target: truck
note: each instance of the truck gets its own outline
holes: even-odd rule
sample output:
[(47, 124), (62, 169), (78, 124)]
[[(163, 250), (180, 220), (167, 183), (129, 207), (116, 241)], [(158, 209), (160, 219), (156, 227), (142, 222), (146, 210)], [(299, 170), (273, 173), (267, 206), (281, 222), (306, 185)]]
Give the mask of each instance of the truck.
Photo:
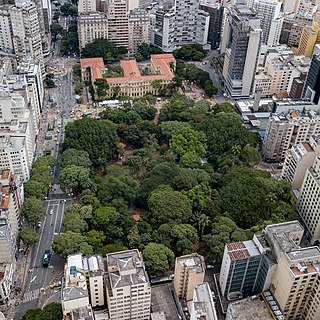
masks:
[(49, 250), (45, 250), (44, 255), (43, 253), (42, 263), (43, 267), (48, 267), (51, 259), (51, 251)]

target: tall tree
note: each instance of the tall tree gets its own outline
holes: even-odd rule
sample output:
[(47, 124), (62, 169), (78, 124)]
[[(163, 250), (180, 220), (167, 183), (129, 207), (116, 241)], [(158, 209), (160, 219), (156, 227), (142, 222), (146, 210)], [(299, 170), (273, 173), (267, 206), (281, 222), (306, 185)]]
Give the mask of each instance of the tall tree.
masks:
[(161, 244), (153, 243), (149, 243), (143, 251), (143, 256), (145, 264), (147, 270), (151, 276), (158, 276), (162, 275), (172, 267), (174, 262), (174, 254), (171, 249)]
[(63, 144), (63, 150), (74, 148), (88, 152), (90, 159), (94, 166), (98, 166), (105, 165), (108, 160), (117, 152), (117, 145), (118, 141), (115, 126), (107, 121), (96, 120), (88, 118), (83, 118), (83, 119), (68, 123), (66, 127), (65, 140)]
[(23, 210), (23, 214), (29, 223), (34, 227), (45, 217), (46, 212), (43, 206), (43, 205), (42, 201), (34, 197), (29, 197), (24, 203)]

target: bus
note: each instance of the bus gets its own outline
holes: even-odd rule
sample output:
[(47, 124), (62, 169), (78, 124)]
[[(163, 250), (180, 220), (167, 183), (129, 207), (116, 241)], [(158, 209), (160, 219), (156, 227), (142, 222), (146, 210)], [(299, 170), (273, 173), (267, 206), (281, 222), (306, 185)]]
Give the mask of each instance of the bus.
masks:
[(42, 263), (43, 267), (48, 267), (48, 266), (50, 262), (51, 255), (51, 251), (49, 250), (45, 250), (42, 260)]

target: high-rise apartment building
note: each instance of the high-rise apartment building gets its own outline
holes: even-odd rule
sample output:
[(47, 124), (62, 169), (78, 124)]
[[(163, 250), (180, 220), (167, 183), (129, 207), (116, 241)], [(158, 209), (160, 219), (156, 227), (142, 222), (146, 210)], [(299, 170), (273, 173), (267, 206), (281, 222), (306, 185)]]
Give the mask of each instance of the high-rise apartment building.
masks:
[(97, 8), (97, 1), (95, 0), (79, 0), (78, 5), (78, 12), (79, 14), (84, 13), (94, 12), (98, 11)]
[(294, 146), (287, 152), (282, 171), (281, 178), (290, 183), (293, 189), (300, 189), (307, 170), (312, 166), (314, 162), (316, 157), (320, 154), (320, 136), (311, 136), (309, 142), (304, 142)]
[(78, 11), (79, 12), (78, 23), (79, 43), (80, 49), (84, 48), (87, 44), (98, 38), (105, 38), (113, 42), (118, 46), (127, 48), (130, 55), (132, 55), (136, 52), (139, 45), (143, 43), (149, 43), (150, 27), (150, 18), (147, 10), (139, 8), (139, 0), (115, 0), (101, 1), (83, 0), (79, 2)]
[(248, 97), (252, 94), (253, 82), (260, 49), (261, 36), (260, 21), (255, 12), (243, 5), (231, 7), (228, 15), (228, 19), (224, 27), (224, 32), (221, 47), (221, 52), (225, 53), (223, 71), (223, 75), (225, 82), (225, 87), (228, 93), (232, 97)]
[(303, 112), (295, 110), (289, 112), (286, 114), (274, 114), (270, 117), (268, 127), (267, 125), (266, 134), (263, 144), (263, 156), (266, 161), (284, 161), (287, 150), (296, 144), (303, 142), (309, 142), (312, 135), (320, 135), (320, 116), (315, 110), (307, 110)]
[(44, 68), (44, 58), (43, 54), (42, 43), (38, 13), (35, 3), (29, 0), (23, 1), (17, 1), (15, 6), (10, 6), (9, 9), (11, 23), (13, 44), (14, 52), (20, 62), (26, 55), (30, 55), (34, 60), (34, 61), (39, 62), (41, 69), (43, 75), (45, 71)]
[(160, 47), (166, 52), (170, 52), (184, 45), (196, 43), (206, 47), (207, 43), (210, 19), (209, 13), (200, 9), (200, 0), (183, 0), (179, 1), (175, 1), (172, 5), (169, 3), (159, 7), (156, 12), (156, 21), (151, 31), (151, 43)]
[[(317, 246), (301, 248), (301, 242), (304, 230), (298, 221), (293, 221), (267, 226), (263, 232), (254, 235), (253, 241), (263, 256), (273, 262), (267, 269), (262, 265), (259, 267), (258, 274), (265, 274), (266, 280), (262, 291), (268, 290), (270, 298), (266, 301), (274, 300), (272, 306), (270, 303), (270, 310), (275, 305), (283, 319), (294, 319), (311, 320), (319, 318), (320, 314), (319, 291), (320, 275), (319, 271), (320, 255), (320, 250)], [(243, 273), (244, 266), (240, 265), (233, 269), (234, 278), (233, 283), (238, 281), (237, 275)], [(244, 281), (244, 287), (246, 282), (251, 282), (253, 278), (249, 278)], [(229, 254), (226, 249), (223, 260)], [(229, 247), (238, 243), (226, 245)], [(230, 274), (231, 264), (229, 270), (227, 274)]]
[(315, 54), (317, 55), (313, 55), (311, 63), (308, 74), (306, 79), (303, 93), (304, 97), (308, 98), (315, 103), (319, 103), (320, 91), (320, 54)]
[[(122, 46), (128, 48), (129, 23), (128, 19), (129, 5), (129, 0), (108, 0), (108, 10), (107, 14), (108, 26), (108, 39), (114, 43), (118, 46)], [(137, 6), (132, 8), (133, 9), (137, 8)]]
[(298, 53), (310, 57), (312, 56), (315, 44), (320, 41), (320, 31), (319, 24), (314, 22), (313, 22), (311, 26), (306, 25), (303, 29), (300, 40), (298, 48)]
[[(262, 31), (261, 41), (265, 44), (269, 44), (269, 38), (272, 22), (274, 20), (278, 18), (280, 13), (281, 5), (281, 3), (277, 0), (254, 0), (252, 6), (255, 11), (256, 11), (257, 15), (257, 16), (260, 20), (260, 24)], [(270, 43), (275, 41), (272, 41), (270, 38)]]
[(320, 186), (319, 182), (320, 180), (320, 157), (318, 156), (315, 160), (312, 166), (308, 168), (305, 175), (300, 192), (298, 199), (298, 210), (301, 217), (304, 225), (307, 231), (307, 235), (312, 241), (312, 243), (318, 242), (319, 244), (320, 238), (320, 196), (319, 198)]
[(199, 9), (209, 13), (210, 21), (209, 19), (208, 37), (207, 41), (211, 44), (211, 49), (216, 49), (220, 46), (221, 34), (222, 25), (223, 13), (223, 7), (221, 3), (208, 0), (202, 0), (200, 3)]
[(266, 258), (257, 245), (251, 240), (248, 241), (226, 244), (220, 272), (219, 282), (220, 282), (221, 293), (229, 299), (240, 298), (244, 294), (260, 293), (263, 289), (266, 281), (267, 272), (262, 272), (261, 273), (262, 266), (267, 271), (268, 271), (271, 264)]
[(79, 46), (82, 50), (87, 44), (92, 42), (96, 39), (103, 38), (108, 38), (108, 22), (105, 13), (99, 12), (92, 12), (90, 13), (84, 13), (79, 15), (78, 20), (78, 28)]
[(107, 273), (106, 286), (107, 303), (108, 305), (109, 317), (114, 320), (150, 320), (151, 294), (151, 288), (148, 277), (146, 272), (141, 254), (137, 249), (108, 254), (106, 258), (105, 265)]
[(129, 26), (128, 33), (129, 31), (128, 38), (128, 48), (129, 54), (134, 54), (142, 43), (150, 43), (150, 15), (146, 10), (138, 8), (139, 9), (134, 9), (130, 11), (129, 15), (128, 26)]
[(8, 8), (9, 7), (2, 7), (0, 10), (0, 18), (1, 16), (0, 23), (0, 50), (5, 52), (8, 53), (12, 53), (13, 51), (13, 44), (11, 24), (10, 14)]
[(17, 176), (8, 170), (0, 172), (0, 251), (0, 270), (1, 274), (0, 281), (0, 304), (4, 304), (5, 302), (9, 301), (11, 290), (13, 287), (13, 275), (15, 268), (15, 256), (17, 236), (21, 225), (20, 222), (20, 214), (23, 201), (23, 187), (21, 182)]
[(187, 255), (176, 258), (175, 266), (174, 281), (174, 289), (179, 299), (189, 301), (193, 299), (194, 290), (198, 284), (203, 283), (204, 279), (205, 269), (204, 258), (200, 255), (195, 253), (193, 254)]

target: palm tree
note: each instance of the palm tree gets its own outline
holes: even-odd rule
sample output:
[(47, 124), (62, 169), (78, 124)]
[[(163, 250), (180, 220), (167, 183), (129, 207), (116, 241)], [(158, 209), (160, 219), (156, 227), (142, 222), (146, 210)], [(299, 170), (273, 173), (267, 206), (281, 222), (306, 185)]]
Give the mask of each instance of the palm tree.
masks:
[(267, 194), (266, 198), (267, 210), (269, 214), (272, 208), (276, 203), (277, 199), (277, 196), (273, 193), (268, 193), (270, 194)]
[(236, 156), (240, 155), (241, 151), (241, 146), (239, 145), (233, 145), (231, 148), (231, 153), (235, 156)]
[(200, 238), (201, 240), (203, 235), (204, 229), (205, 227), (209, 226), (210, 222), (210, 221), (209, 217), (204, 214), (200, 214), (202, 215), (198, 216), (198, 226), (200, 234)]

